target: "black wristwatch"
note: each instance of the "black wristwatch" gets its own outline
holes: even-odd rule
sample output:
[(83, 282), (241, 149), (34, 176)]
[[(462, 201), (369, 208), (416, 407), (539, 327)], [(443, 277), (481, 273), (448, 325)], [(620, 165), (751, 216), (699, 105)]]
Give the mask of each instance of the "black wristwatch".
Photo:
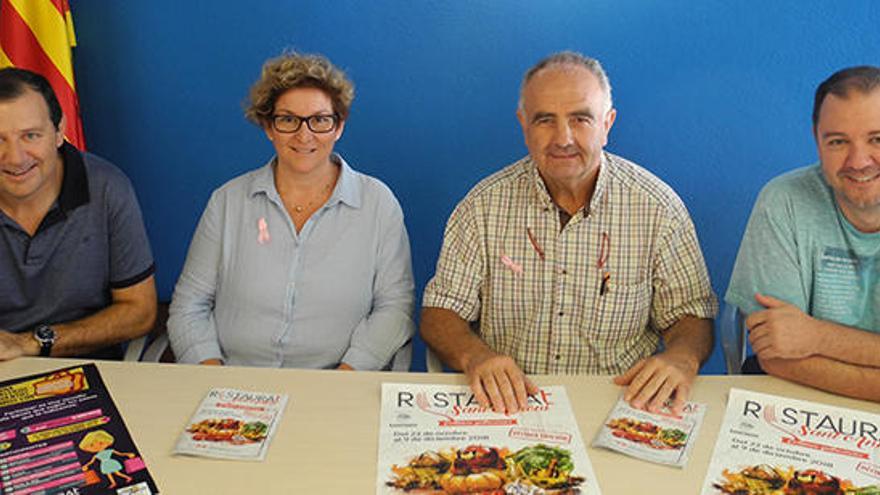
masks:
[(56, 340), (56, 335), (54, 330), (51, 326), (43, 324), (38, 326), (33, 333), (35, 339), (40, 345), (40, 357), (46, 357), (50, 356), (52, 348)]

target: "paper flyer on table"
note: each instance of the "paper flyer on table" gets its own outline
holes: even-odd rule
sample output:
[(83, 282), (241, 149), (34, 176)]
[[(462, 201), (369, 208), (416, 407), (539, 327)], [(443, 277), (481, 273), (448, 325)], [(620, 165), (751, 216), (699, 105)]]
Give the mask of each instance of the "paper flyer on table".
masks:
[(287, 403), (287, 395), (219, 388), (210, 390), (188, 423), (176, 445), (174, 453), (226, 459), (260, 461), (264, 459), (268, 448)]
[(706, 410), (705, 404), (686, 402), (682, 415), (675, 415), (668, 409), (660, 413), (653, 413), (633, 408), (621, 398), (615, 405), (598, 433), (592, 446), (606, 448), (647, 461), (679, 467), (685, 467), (695, 441)]
[(153, 495), (159, 492), (113, 401), (94, 364), (85, 364), (2, 382), (0, 386), (0, 495)]
[(600, 490), (564, 388), (560, 386), (545, 387), (529, 400), (526, 410), (514, 415), (497, 414), (480, 406), (468, 386), (404, 384), (385, 383), (382, 389), (376, 493), (381, 495), (422, 494), (463, 494), (550, 495), (599, 494)]
[(743, 390), (730, 389), (727, 408), (702, 490), (703, 495), (735, 494), (740, 495), (768, 494), (773, 495), (880, 495), (880, 415)]

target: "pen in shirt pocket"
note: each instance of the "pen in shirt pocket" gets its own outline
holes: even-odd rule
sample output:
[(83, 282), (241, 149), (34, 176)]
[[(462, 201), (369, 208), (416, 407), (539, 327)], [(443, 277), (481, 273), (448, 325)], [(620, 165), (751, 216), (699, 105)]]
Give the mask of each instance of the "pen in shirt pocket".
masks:
[(545, 255), (544, 251), (538, 243), (536, 238), (533, 233), (531, 229), (527, 227), (527, 237), (534, 250), (538, 255), (540, 260), (543, 261), (545, 260)]
[(602, 232), (600, 239), (599, 253), (596, 265), (601, 277), (599, 292), (599, 296), (603, 296), (608, 292), (611, 275), (606, 266), (608, 260), (610, 249), (610, 238), (607, 232)]

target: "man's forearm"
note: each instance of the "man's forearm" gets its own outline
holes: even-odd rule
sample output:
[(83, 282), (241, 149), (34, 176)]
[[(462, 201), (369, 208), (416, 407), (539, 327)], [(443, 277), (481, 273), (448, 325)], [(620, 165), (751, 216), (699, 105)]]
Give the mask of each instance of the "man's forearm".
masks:
[(154, 324), (156, 315), (155, 305), (153, 311), (148, 311), (144, 308), (127, 303), (115, 303), (108, 307), (83, 319), (53, 326), (56, 331), (57, 340), (52, 352), (52, 356), (71, 356), (85, 354), (112, 345), (140, 337), (148, 332)]
[(823, 320), (814, 319), (822, 336), (821, 343), (816, 350), (817, 354), (834, 360), (861, 366), (880, 367), (880, 334), (854, 328)]
[(690, 316), (684, 316), (664, 333), (665, 352), (679, 355), (692, 360), (695, 367), (695, 372), (699, 370), (700, 365), (707, 359), (711, 352), (714, 342), (712, 320)]
[(804, 359), (776, 359), (764, 360), (759, 358), (761, 366), (768, 374), (798, 383), (838, 394), (856, 398), (880, 402), (880, 367), (861, 366), (835, 360), (820, 356), (812, 356)]
[(475, 357), (488, 354), (494, 354), (481, 338), (472, 332), (468, 323), (455, 312), (447, 309), (427, 307), (422, 309), (420, 329), (422, 338), (434, 351), (443, 362), (452, 368), (461, 371), (466, 371), (469, 363), (473, 361)]
[[(52, 356), (71, 356), (80, 355), (142, 336), (153, 327), (156, 316), (156, 295), (153, 276), (128, 288), (112, 290), (113, 304), (82, 319), (53, 325), (56, 335), (56, 341), (52, 349)], [(39, 346), (34, 338), (25, 338), (23, 342), (25, 355), (38, 355)]]

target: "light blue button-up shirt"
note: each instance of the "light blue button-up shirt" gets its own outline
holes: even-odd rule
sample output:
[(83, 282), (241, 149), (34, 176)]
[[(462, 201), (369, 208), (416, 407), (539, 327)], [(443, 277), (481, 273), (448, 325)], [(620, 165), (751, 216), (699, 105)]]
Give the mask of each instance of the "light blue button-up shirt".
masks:
[(357, 369), (381, 369), (414, 334), (413, 318), (414, 290), (409, 243), (401, 209), (391, 190), (379, 180), (354, 171), (339, 155), (332, 155), (342, 172), (327, 203), (312, 215), (298, 234), (274, 185), (274, 159), (261, 168), (231, 180), (213, 193), (192, 240), (185, 265), (175, 288), (168, 325), (169, 338), (178, 362), (195, 363), (215, 357), (229, 364), (273, 367), (332, 368), (343, 362)]

